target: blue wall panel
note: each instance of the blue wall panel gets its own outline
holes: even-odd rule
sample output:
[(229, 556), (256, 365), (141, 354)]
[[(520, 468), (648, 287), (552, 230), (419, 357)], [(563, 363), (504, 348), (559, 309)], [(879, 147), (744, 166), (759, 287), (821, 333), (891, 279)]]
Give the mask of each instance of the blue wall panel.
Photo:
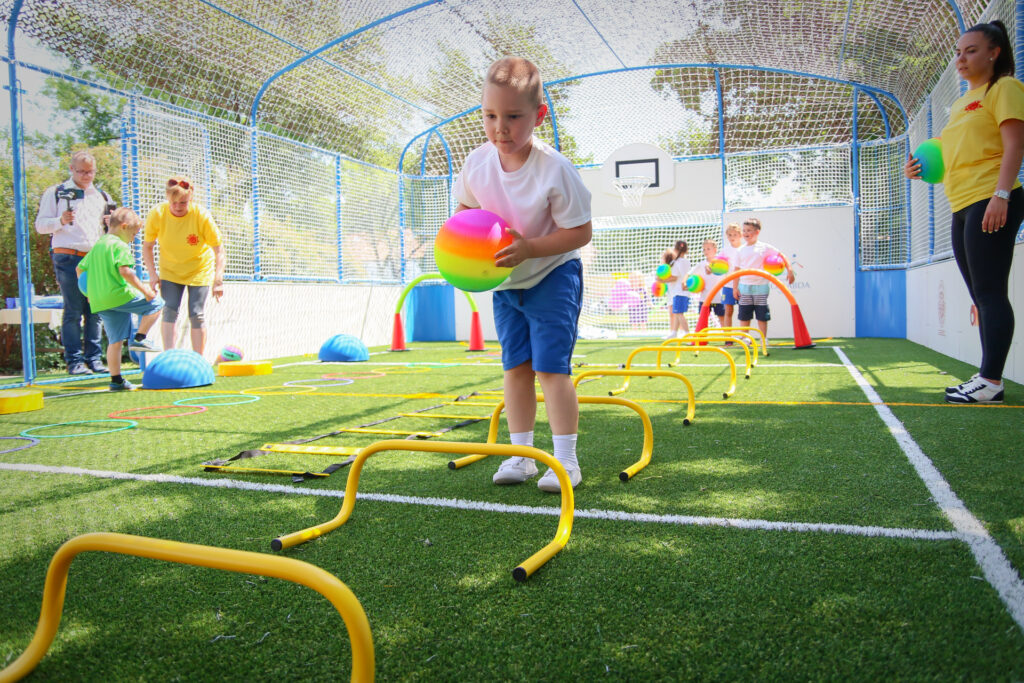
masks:
[(906, 270), (886, 270), (864, 271), (859, 270), (856, 275), (856, 337), (869, 337), (906, 338)]

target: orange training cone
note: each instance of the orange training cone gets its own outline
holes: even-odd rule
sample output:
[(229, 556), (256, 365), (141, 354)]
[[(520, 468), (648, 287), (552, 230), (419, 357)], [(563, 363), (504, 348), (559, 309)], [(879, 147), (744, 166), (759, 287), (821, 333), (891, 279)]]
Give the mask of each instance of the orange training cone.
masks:
[(396, 312), (393, 325), (392, 343), (391, 346), (390, 351), (407, 351), (404, 338), (404, 330), (400, 312)]
[(472, 311), (471, 320), (471, 327), (469, 345), (467, 351), (484, 351), (485, 348), (480, 320), (479, 311)]
[(794, 302), (791, 308), (793, 332), (794, 332), (794, 347), (798, 349), (803, 348), (810, 348), (815, 346), (810, 336), (798, 305)]
[(695, 332), (699, 332), (707, 328), (708, 326), (710, 315), (710, 307), (706, 301), (700, 308), (699, 316), (696, 325)]

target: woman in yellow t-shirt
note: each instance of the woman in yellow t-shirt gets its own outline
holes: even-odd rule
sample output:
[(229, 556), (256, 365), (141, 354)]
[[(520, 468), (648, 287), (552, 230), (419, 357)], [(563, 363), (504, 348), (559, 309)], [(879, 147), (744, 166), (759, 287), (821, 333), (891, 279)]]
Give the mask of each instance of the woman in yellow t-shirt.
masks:
[[(184, 291), (188, 288), (188, 313), (191, 326), (191, 344), (194, 351), (202, 354), (206, 343), (207, 331), (204, 315), (206, 302), (212, 286), (212, 295), (219, 300), (223, 293), (223, 279), (226, 259), (219, 230), (210, 213), (203, 207), (192, 201), (195, 185), (189, 178), (177, 176), (167, 180), (166, 191), (167, 200), (152, 209), (146, 220), (143, 245), (143, 257), (152, 285), (159, 288), (165, 302), (161, 329), (164, 350), (174, 348), (175, 325)], [(160, 248), (159, 276), (155, 266), (154, 245), (158, 241)]]
[[(951, 238), (955, 258), (977, 311), (983, 358), (978, 374), (960, 385), (946, 388), (946, 402), (964, 404), (1003, 403), (1002, 375), (1014, 332), (1014, 315), (1007, 291), (1015, 242), (1024, 214), (1024, 190), (1017, 178), (1024, 155), (1024, 84), (1015, 78), (1014, 53), (1004, 23), (995, 21), (972, 27), (960, 36), (955, 49), (958, 74), (968, 83), (968, 91), (953, 104), (949, 121), (941, 134), (945, 191), (953, 213)], [(910, 158), (903, 169), (907, 178), (918, 178), (922, 167), (916, 158)]]

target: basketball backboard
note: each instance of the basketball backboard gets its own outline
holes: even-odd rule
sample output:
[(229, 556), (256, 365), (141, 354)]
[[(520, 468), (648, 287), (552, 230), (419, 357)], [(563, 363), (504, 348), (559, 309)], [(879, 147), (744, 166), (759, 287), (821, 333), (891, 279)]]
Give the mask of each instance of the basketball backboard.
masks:
[(674, 164), (669, 154), (657, 146), (644, 143), (631, 143), (618, 148), (605, 159), (601, 167), (601, 180), (602, 190), (609, 194), (618, 194), (614, 181), (618, 178), (641, 176), (651, 179), (651, 183), (645, 192), (647, 196), (662, 194), (673, 190), (675, 182)]

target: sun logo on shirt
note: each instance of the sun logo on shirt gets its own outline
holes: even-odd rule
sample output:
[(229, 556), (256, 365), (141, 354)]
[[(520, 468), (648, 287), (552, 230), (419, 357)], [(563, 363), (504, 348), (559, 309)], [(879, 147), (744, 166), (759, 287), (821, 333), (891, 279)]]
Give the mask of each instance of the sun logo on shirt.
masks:
[(189, 234), (186, 239), (187, 243), (191, 246), (196, 246), (199, 242), (199, 237), (195, 234)]
[(970, 112), (975, 111), (982, 109), (982, 105), (980, 100), (976, 100), (964, 106), (964, 111)]

